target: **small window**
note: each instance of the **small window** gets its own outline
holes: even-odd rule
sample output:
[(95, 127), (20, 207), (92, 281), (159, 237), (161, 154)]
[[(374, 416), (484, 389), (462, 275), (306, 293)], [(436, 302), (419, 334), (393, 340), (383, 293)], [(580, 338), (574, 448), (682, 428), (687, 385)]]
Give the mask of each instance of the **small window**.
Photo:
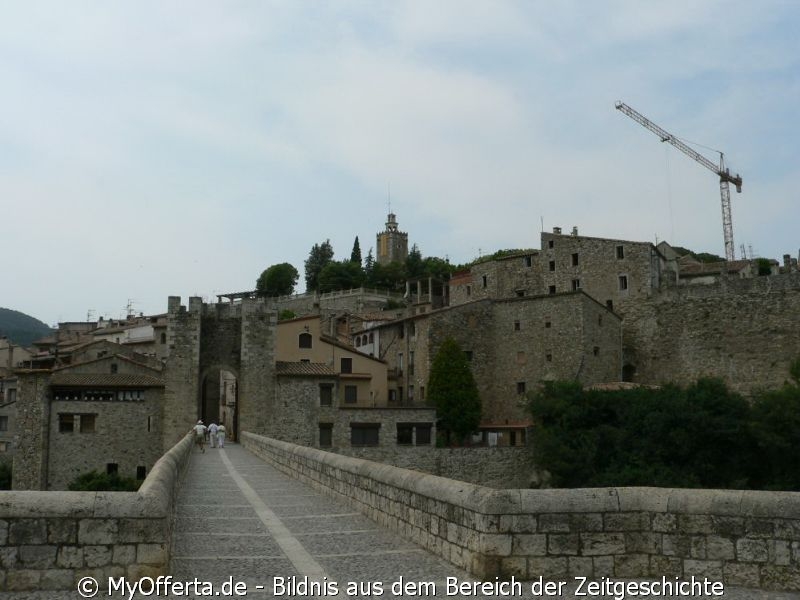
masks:
[(488, 277), (485, 275), (483, 275), (482, 278), (482, 287), (485, 289), (487, 287), (488, 283)]
[(572, 253), (571, 258), (572, 266), (578, 266), (579, 264), (579, 254), (577, 253)]
[(312, 348), (312, 334), (305, 332), (298, 335), (298, 344), (299, 348), (309, 349)]
[(554, 249), (554, 240), (550, 239), (552, 240), (548, 240), (548, 248), (552, 249), (553, 247)]
[(593, 351), (594, 356), (598, 356), (599, 354), (600, 349), (598, 346), (594, 346)]
[(466, 287), (466, 294), (467, 296), (471, 296), (471, 287), (472, 286), (468, 285)]
[(598, 317), (598, 326), (602, 326), (603, 322), (603, 318), (601, 314), (599, 314)]
[(404, 389), (402, 386), (398, 386), (397, 392), (397, 396), (400, 403), (402, 403), (404, 398)]
[(0, 432), (3, 432), (8, 431), (8, 427), (9, 417), (5, 415), (1, 415), (3, 416), (0, 416)]
[(555, 295), (556, 293), (556, 286), (554, 285), (550, 285), (548, 289), (549, 294), (551, 295)]
[(146, 477), (146, 472), (147, 470), (145, 466), (137, 466), (136, 475), (136, 479), (139, 480), (144, 480)]
[(341, 367), (340, 372), (346, 374), (352, 373), (352, 358), (342, 358), (340, 363)]
[(333, 394), (333, 388), (332, 384), (320, 384), (320, 406), (332, 406)]
[(517, 321), (514, 321), (514, 330), (516, 331), (520, 331), (521, 329), (521, 324), (519, 320), (515, 320)]
[(346, 385), (344, 391), (344, 399), (345, 403), (357, 403), (357, 386), (353, 385)]
[(358, 348), (361, 346), (361, 336), (356, 336), (354, 345), (357, 349)]
[(517, 382), (516, 385), (517, 395), (521, 395), (525, 394), (526, 390), (526, 383), (524, 382)]
[(396, 403), (397, 401), (397, 390), (395, 389), (390, 389), (388, 392), (388, 397), (389, 403)]
[(613, 311), (614, 307), (613, 306), (613, 301), (610, 299), (606, 301), (606, 304), (607, 308), (611, 311)]
[(80, 433), (94, 433), (96, 424), (96, 414), (81, 414), (80, 417)]
[(413, 404), (414, 398), (414, 387), (413, 385), (409, 385), (408, 390), (408, 402), (412, 404)]
[(524, 262), (525, 266), (529, 268), (532, 267), (532, 256), (529, 255), (524, 257)]
[(374, 343), (374, 334), (372, 331), (370, 334), (369, 332), (368, 340), (370, 344)]
[(577, 291), (581, 289), (580, 279), (573, 279), (572, 282), (572, 289), (573, 291)]
[(59, 414), (59, 432), (64, 433), (70, 433), (74, 431), (74, 415), (70, 414)]
[(160, 338), (160, 343), (162, 344), (166, 344), (166, 340), (167, 338), (166, 333), (161, 333)]
[(379, 438), (380, 424), (376, 423), (372, 424), (363, 424), (351, 423), (351, 446), (377, 446), (379, 443)]
[(516, 360), (517, 364), (521, 365), (526, 364), (526, 353), (523, 351), (518, 351), (517, 353)]
[(147, 432), (151, 432), (153, 429), (153, 416), (148, 416), (147, 419)]
[(465, 350), (464, 353), (465, 357), (468, 362), (471, 362), (473, 358), (473, 351), (469, 350)]
[(545, 321), (545, 328), (551, 328), (551, 322), (552, 321), (549, 320)]
[(618, 245), (617, 247), (616, 245), (616, 258), (619, 259), (624, 259), (624, 248), (622, 245)]
[(332, 434), (333, 424), (329, 423), (319, 423), (319, 447), (332, 447)]
[(418, 424), (416, 427), (416, 445), (430, 445), (432, 441), (432, 424)]
[(1, 442), (0, 443), (0, 453), (4, 453), (8, 452), (9, 445), (8, 442), (3, 441)]
[(114, 475), (118, 474), (118, 464), (116, 463), (107, 463), (106, 467), (106, 471), (108, 475)]
[(515, 293), (516, 297), (524, 297), (525, 293), (525, 291), (523, 290), (516, 290)]
[(628, 279), (626, 275), (620, 275), (619, 278), (619, 289), (622, 290), (627, 290), (628, 288)]
[(110, 371), (113, 375), (114, 374), (118, 373), (118, 364), (116, 363), (111, 363), (110, 367)]
[(413, 445), (413, 431), (414, 427), (410, 424), (398, 423), (397, 426), (397, 445)]
[(552, 362), (553, 359), (552, 354), (546, 354), (546, 361), (548, 362)]
[(425, 388), (424, 386), (420, 386), (420, 390), (419, 394), (420, 396), (420, 400), (423, 401), (425, 400)]
[(552, 261), (549, 261), (549, 269), (552, 273), (553, 272), (556, 270), (556, 264), (554, 260), (550, 260)]

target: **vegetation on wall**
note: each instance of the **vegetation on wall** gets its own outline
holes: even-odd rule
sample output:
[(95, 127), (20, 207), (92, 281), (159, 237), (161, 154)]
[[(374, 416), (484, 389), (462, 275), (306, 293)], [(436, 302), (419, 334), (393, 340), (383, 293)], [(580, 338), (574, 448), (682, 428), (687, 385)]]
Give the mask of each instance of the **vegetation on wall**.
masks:
[(117, 474), (107, 474), (94, 471), (92, 471), (79, 476), (67, 486), (70, 491), (137, 491), (142, 482), (131, 478), (122, 477)]
[(530, 406), (535, 425), (533, 443), (537, 464), (551, 473), (553, 485), (561, 487), (631, 486), (789, 490), (800, 492), (800, 362), (793, 364), (793, 380), (777, 390), (758, 393), (749, 401), (728, 389), (721, 380), (701, 379), (686, 387), (670, 385), (659, 389), (583, 390), (578, 382), (547, 382), (540, 391), (530, 394)]
[(475, 381), (464, 353), (455, 340), (447, 337), (436, 354), (432, 363), (428, 383), (428, 400), (436, 409), (439, 423), (437, 427), (445, 432), (448, 445), (451, 441), (462, 442), (465, 437), (478, 429), (481, 417), (481, 401)]

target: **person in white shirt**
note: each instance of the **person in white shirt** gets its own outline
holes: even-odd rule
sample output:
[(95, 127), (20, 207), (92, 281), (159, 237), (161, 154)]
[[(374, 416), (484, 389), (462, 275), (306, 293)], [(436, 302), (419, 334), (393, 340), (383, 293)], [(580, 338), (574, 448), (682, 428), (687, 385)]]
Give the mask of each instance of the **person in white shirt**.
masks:
[(204, 454), (205, 448), (205, 440), (206, 426), (204, 425), (202, 420), (198, 420), (197, 424), (193, 428), (194, 433), (195, 437), (195, 443), (201, 450)]
[(217, 448), (217, 437), (218, 427), (216, 423), (212, 422), (208, 427), (209, 439), (211, 448)]
[(220, 424), (217, 428), (217, 439), (219, 448), (224, 448), (224, 443), (225, 439), (226, 431), (224, 424)]

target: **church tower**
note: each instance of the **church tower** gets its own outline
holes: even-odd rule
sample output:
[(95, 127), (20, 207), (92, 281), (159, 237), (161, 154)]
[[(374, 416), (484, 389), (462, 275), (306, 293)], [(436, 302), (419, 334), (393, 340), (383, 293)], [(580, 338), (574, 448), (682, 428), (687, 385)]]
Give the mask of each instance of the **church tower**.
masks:
[(387, 219), (385, 231), (381, 232), (377, 234), (377, 254), (376, 261), (380, 264), (387, 264), (391, 262), (405, 262), (408, 255), (408, 233), (399, 231), (395, 213), (389, 213)]

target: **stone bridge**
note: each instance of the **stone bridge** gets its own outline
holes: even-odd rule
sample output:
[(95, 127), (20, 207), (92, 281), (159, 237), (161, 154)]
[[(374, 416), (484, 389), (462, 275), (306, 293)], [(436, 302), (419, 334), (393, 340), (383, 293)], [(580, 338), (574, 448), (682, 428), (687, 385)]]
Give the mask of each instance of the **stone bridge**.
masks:
[[(497, 490), (302, 447), (243, 432), (241, 444), (198, 452), (186, 437), (161, 458), (138, 493), (34, 492), (0, 492), (0, 586), (4, 598), (78, 598), (77, 581), (90, 576), (100, 584), (99, 597), (201, 597), (205, 595), (322, 597), (338, 591), (339, 597), (411, 596), (444, 597), (540, 597), (530, 585), (541, 580), (566, 583), (555, 597), (576, 598), (581, 577), (597, 582), (703, 578), (724, 583), (725, 598), (797, 598), (800, 587), (800, 494), (787, 493), (641, 488), (607, 488), (584, 490)], [(206, 582), (167, 588), (157, 576), (169, 574), (174, 582)], [(139, 581), (146, 586), (136, 595), (123, 587)], [(497, 587), (512, 578), (521, 583), (518, 589)], [(151, 595), (149, 578), (162, 583)], [(484, 589), (472, 587), (480, 580), (493, 584)]]

